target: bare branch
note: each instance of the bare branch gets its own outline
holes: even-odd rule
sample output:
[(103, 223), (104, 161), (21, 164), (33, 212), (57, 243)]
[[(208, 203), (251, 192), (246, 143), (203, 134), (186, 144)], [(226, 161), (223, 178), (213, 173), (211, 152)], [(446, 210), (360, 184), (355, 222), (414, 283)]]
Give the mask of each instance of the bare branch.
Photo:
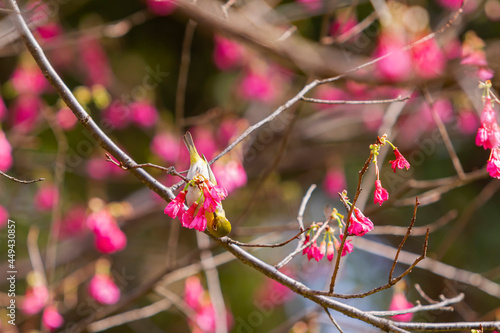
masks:
[(45, 178), (40, 178), (32, 180), (21, 180), (11, 176), (1, 171), (0, 170), (0, 175), (1, 175), (15, 182), (23, 184), (29, 184), (45, 180)]

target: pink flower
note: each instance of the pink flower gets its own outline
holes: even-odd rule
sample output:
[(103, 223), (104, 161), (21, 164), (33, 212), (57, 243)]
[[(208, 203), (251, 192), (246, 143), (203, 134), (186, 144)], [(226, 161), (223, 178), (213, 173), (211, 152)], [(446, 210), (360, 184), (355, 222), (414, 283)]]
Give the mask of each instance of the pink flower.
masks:
[(5, 117), (7, 113), (7, 108), (3, 99), (1, 95), (0, 96), (0, 120), (4, 120)]
[(207, 222), (205, 213), (205, 209), (201, 206), (197, 214), (190, 224), (188, 228), (191, 229), (195, 228), (194, 229), (202, 232), (203, 231), (205, 230), (207, 226)]
[(85, 229), (86, 213), (86, 209), (82, 206), (78, 205), (71, 208), (65, 215), (60, 223), (58, 223), (59, 230), (59, 237), (63, 238), (80, 235)]
[(272, 102), (277, 93), (275, 88), (272, 83), (270, 77), (257, 72), (249, 71), (245, 75), (239, 84), (239, 93), (242, 98), (246, 100), (260, 101), (261, 102), (268, 103)]
[(103, 274), (96, 274), (92, 279), (89, 285), (88, 290), (90, 296), (100, 303), (109, 305), (111, 304), (115, 304), (119, 301), (120, 297), (120, 290), (109, 275)]
[(329, 196), (334, 197), (338, 195), (338, 193), (343, 191), (347, 186), (344, 172), (339, 169), (328, 169), (325, 179), (323, 183), (323, 186), (326, 192)]
[(349, 234), (358, 236), (362, 236), (373, 229), (374, 226), (371, 220), (365, 216), (363, 214), (356, 206), (354, 209), (354, 215), (351, 216), (351, 219), (350, 224), (348, 230)]
[(165, 215), (166, 214), (172, 218), (181, 217), (184, 213), (184, 204), (187, 191), (182, 190), (179, 193), (166, 207), (164, 211)]
[(196, 276), (191, 276), (186, 279), (185, 283), (184, 300), (188, 306), (195, 310), (200, 308), (203, 294), (204, 294), (204, 290), (199, 278)]
[(460, 131), (464, 134), (471, 134), (475, 133), (479, 125), (479, 120), (476, 114), (472, 110), (468, 109), (466, 110), (462, 110), (459, 114), (457, 120), (457, 126)]
[(131, 114), (131, 109), (126, 105), (119, 101), (113, 101), (109, 107), (103, 112), (104, 119), (108, 121), (110, 125), (117, 129), (122, 129), (126, 127), (130, 123), (132, 115)]
[(42, 106), (42, 102), (39, 96), (35, 95), (22, 95), (17, 98), (11, 110), (13, 115), (12, 122), (15, 129), (24, 132), (28, 132), (32, 130), (35, 126), (38, 119), (39, 111)]
[(12, 149), (10, 144), (6, 138), (4, 133), (0, 128), (0, 171), (4, 172), (8, 171), (11, 167), (13, 162), (12, 153)]
[(78, 44), (79, 53), (82, 59), (83, 66), (82, 71), (86, 77), (87, 85), (91, 86), (97, 84), (105, 86), (109, 85), (111, 81), (111, 71), (107, 56), (98, 39), (88, 36), (82, 36), (79, 40)]
[(311, 246), (312, 257), (317, 261), (319, 262), (323, 257), (324, 255), (324, 251), (323, 254), (315, 241)]
[(78, 121), (76, 117), (71, 110), (67, 107), (62, 107), (58, 112), (56, 116), (58, 122), (62, 129), (66, 130), (70, 130), (71, 129), (75, 126)]
[(446, 63), (445, 55), (439, 47), (435, 39), (432, 39), (416, 45), (412, 50), (413, 61), (415, 73), (420, 77), (426, 79), (433, 78), (441, 75), (445, 69)]
[(390, 161), (393, 171), (396, 172), (396, 168), (399, 169), (407, 168), (406, 169), (407, 171), (410, 167), (410, 165), (409, 163), (399, 151), (397, 148), (393, 150), (395, 154), (396, 159), (392, 161)]
[(319, 251), (322, 259), (326, 252), (326, 241), (324, 240), (320, 243), (319, 247)]
[(95, 245), (98, 250), (103, 253), (113, 253), (121, 250), (125, 248), (127, 240), (125, 235), (118, 226), (114, 217), (105, 209), (101, 210), (88, 215), (86, 223), (88, 227), (95, 235)]
[(190, 228), (190, 226), (194, 218), (194, 214), (196, 209), (198, 205), (195, 201), (189, 208), (188, 210), (184, 212), (181, 218), (182, 225), (187, 228)]
[(28, 287), (28, 288), (21, 304), (21, 308), (23, 312), (29, 315), (35, 314), (41, 311), (46, 305), (49, 299), (49, 293), (47, 289), (44, 285), (37, 285), (32, 287)]
[(491, 156), (487, 164), (487, 168), (486, 168), (489, 173), (491, 177), (495, 178), (500, 179), (500, 148), (496, 147), (494, 148), (493, 148), (491, 152)]
[[(302, 250), (302, 255), (308, 254), (310, 250), (310, 246), (306, 247)], [(310, 240), (310, 235), (308, 234), (306, 234), (304, 242), (304, 244), (307, 244)]]
[[(405, 310), (413, 307), (413, 304), (410, 302), (408, 302), (405, 296), (402, 292), (395, 292), (391, 301), (389, 308), (390, 311), (396, 311)], [(402, 314), (393, 316), (392, 318), (397, 321), (406, 322), (412, 321), (413, 313), (408, 313), (406, 314)]]
[(157, 122), (158, 118), (158, 112), (156, 108), (151, 104), (144, 101), (139, 102), (135, 102), (130, 106), (132, 114), (132, 120), (138, 125), (145, 128), (153, 126)]
[(22, 67), (17, 67), (13, 73), (11, 77), (11, 82), (15, 90), (21, 95), (28, 94), (32, 94), (37, 95), (42, 93), (48, 89), (50, 85), (48, 81), (44, 76), (38, 66), (26, 66)]
[(219, 184), (224, 187), (227, 191), (229, 193), (240, 187), (244, 186), (247, 182), (247, 175), (245, 170), (241, 162), (235, 160), (231, 160), (225, 164), (221, 163), (217, 163), (212, 166), (212, 170)]
[(51, 305), (46, 307), (43, 313), (42, 317), (42, 321), (45, 326), (46, 327), (50, 330), (52, 331), (60, 327), (61, 327), (64, 322), (64, 321), (63, 317), (59, 314), (55, 306)]
[(387, 201), (389, 197), (388, 192), (387, 190), (382, 187), (380, 179), (375, 181), (374, 201), (375, 205), (377, 202), (381, 207), (381, 204), (385, 201)]
[(7, 224), (8, 223), (8, 219), (9, 215), (7, 210), (2, 206), (0, 204), (0, 229), (4, 228)]
[(330, 239), (327, 244), (327, 249), (326, 253), (327, 255), (327, 259), (331, 262), (333, 260), (335, 252), (334, 251), (334, 244)]
[(103, 253), (108, 254), (123, 250), (126, 247), (127, 241), (126, 237), (119, 227), (115, 226), (106, 231), (106, 233), (100, 233), (95, 235), (95, 243), (96, 249)]
[[(354, 247), (353, 246), (351, 243), (351, 241), (350, 239), (345, 242), (344, 247), (342, 251), (342, 257), (346, 255), (347, 254), (352, 252)], [(335, 239), (334, 238), (335, 247), (337, 251), (340, 249), (341, 242), (340, 242)], [(341, 241), (343, 240), (343, 236), (341, 233), (340, 238)]]
[(485, 149), (492, 149), (496, 147), (500, 144), (500, 130), (496, 118), (496, 114), (492, 106), (490, 98), (487, 98), (484, 105), (481, 117), (481, 126), (478, 130), (476, 138), (476, 145), (481, 146)]
[(59, 191), (57, 187), (53, 185), (43, 185), (38, 191), (34, 198), (35, 204), (36, 209), (41, 212), (51, 210), (55, 206), (56, 206), (59, 200)]
[(158, 16), (166, 16), (172, 13), (176, 8), (176, 1), (172, 0), (147, 0), (147, 5), (149, 10), (153, 13)]
[(177, 161), (179, 154), (180, 147), (179, 142), (172, 134), (165, 132), (155, 135), (151, 142), (151, 146), (150, 148), (152, 152), (164, 160), (164, 161), (173, 163)]
[(213, 59), (216, 66), (221, 70), (227, 70), (235, 68), (239, 66), (243, 63), (244, 57), (244, 49), (241, 45), (234, 41), (218, 35), (215, 35), (215, 45), (213, 55)]
[(379, 61), (375, 65), (379, 75), (384, 79), (394, 81), (404, 80), (410, 78), (412, 74), (412, 65), (410, 55), (406, 52), (402, 50), (406, 44), (402, 36), (385, 32), (383, 32), (379, 38), (377, 47), (372, 57), (377, 58), (389, 54), (390, 55)]
[(338, 15), (336, 20), (333, 21), (330, 26), (330, 35), (336, 37), (346, 33), (356, 26), (358, 22), (355, 16), (347, 12), (342, 12), (342, 14)]
[(57, 23), (53, 22), (50, 22), (40, 26), (36, 26), (36, 30), (41, 38), (47, 41), (59, 36), (63, 33), (63, 30), (61, 26)]

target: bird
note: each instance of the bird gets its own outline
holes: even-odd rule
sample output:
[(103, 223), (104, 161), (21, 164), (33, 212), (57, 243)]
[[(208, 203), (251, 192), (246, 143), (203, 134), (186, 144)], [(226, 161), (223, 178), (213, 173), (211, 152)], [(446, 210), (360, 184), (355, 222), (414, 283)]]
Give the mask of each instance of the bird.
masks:
[[(205, 156), (201, 157), (197, 151), (190, 132), (186, 132), (184, 136), (184, 142), (188, 150), (190, 157), (190, 166), (186, 178), (191, 181), (195, 176), (200, 175), (211, 182), (213, 185), (217, 185), (217, 181)], [(221, 203), (218, 203), (215, 211), (211, 212), (206, 211), (205, 215), (207, 222), (207, 228), (210, 234), (218, 238), (224, 237), (230, 233), (231, 229), (231, 225), (229, 221), (226, 217), (226, 214)], [(188, 206), (190, 206), (199, 199), (203, 192), (199, 187), (193, 186), (189, 186), (186, 196), (186, 202)]]

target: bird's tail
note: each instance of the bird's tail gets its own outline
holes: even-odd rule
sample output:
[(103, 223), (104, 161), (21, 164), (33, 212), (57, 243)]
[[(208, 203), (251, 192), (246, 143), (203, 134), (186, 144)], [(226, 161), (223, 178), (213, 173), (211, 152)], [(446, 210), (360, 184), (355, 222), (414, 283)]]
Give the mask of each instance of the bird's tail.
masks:
[(192, 163), (197, 162), (200, 157), (197, 151), (195, 146), (191, 135), (190, 132), (186, 132), (186, 133), (184, 136), (184, 142), (189, 152), (191, 161)]

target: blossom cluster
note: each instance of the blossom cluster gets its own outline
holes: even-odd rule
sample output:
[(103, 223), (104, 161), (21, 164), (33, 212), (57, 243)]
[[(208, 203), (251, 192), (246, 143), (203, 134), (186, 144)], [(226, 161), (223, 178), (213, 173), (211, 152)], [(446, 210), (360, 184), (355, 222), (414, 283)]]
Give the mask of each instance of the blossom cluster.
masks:
[[(183, 226), (190, 229), (194, 229), (200, 231), (204, 231), (207, 227), (207, 222), (206, 213), (211, 213), (216, 211), (217, 207), (228, 194), (226, 189), (219, 185), (215, 185), (209, 180), (199, 173), (193, 177), (193, 178), (165, 208), (164, 213), (173, 218), (179, 218)], [(193, 202), (187, 210), (184, 209), (184, 204), (187, 204), (186, 197), (189, 192), (196, 193), (195, 191), (199, 192), (199, 196), (197, 200)]]
[(397, 169), (404, 169), (408, 170), (410, 167), (409, 163), (399, 151), (397, 147), (392, 144), (389, 140), (387, 140), (385, 133), (383, 136), (378, 138), (377, 143), (370, 145), (371, 150), (373, 158), (373, 162), (375, 165), (376, 174), (377, 178), (375, 182), (374, 201), (375, 204), (379, 204), (381, 206), (383, 202), (387, 201), (389, 198), (389, 194), (387, 190), (383, 188), (379, 177), (379, 169), (377, 161), (377, 157), (382, 146), (389, 144), (392, 148), (395, 155), (395, 160), (389, 161), (394, 172), (395, 173)]
[(42, 318), (42, 322), (45, 327), (51, 331), (55, 330), (60, 327), (61, 327), (64, 321), (62, 316), (59, 313), (47, 288), (43, 278), (38, 274), (34, 272), (30, 272), (27, 278), (28, 286), (27, 288), (21, 304), (21, 310), (28, 315), (35, 315), (43, 310)]
[[(310, 244), (302, 250), (302, 255), (307, 255), (308, 260), (314, 259), (319, 262), (325, 255), (330, 262), (334, 259), (335, 250), (339, 251), (343, 240), (344, 234), (339, 235), (339, 241), (334, 235), (334, 229), (329, 226), (325, 229), (325, 232), (319, 246), (317, 244), (317, 239), (320, 235), (316, 235), (319, 228), (319, 224), (313, 223), (310, 230), (306, 233), (304, 244)], [(372, 221), (362, 213), (360, 209), (354, 206), (348, 229), (348, 236), (362, 236), (372, 230), (374, 226)], [(339, 214), (337, 210), (334, 208), (329, 219), (337, 221), (340, 230), (343, 230), (345, 223), (343, 219), (343, 215)], [(353, 251), (353, 246), (350, 239), (345, 241), (341, 256), (344, 256)]]
[(484, 104), (481, 116), (481, 125), (477, 131), (476, 140), (476, 145), (484, 148), (485, 149), (490, 149), (490, 156), (487, 163), (487, 170), (491, 177), (500, 179), (500, 131), (495, 110), (493, 108), (490, 89), (491, 87), (491, 81), (487, 80), (486, 82), (480, 84), (480, 88), (484, 88)]

